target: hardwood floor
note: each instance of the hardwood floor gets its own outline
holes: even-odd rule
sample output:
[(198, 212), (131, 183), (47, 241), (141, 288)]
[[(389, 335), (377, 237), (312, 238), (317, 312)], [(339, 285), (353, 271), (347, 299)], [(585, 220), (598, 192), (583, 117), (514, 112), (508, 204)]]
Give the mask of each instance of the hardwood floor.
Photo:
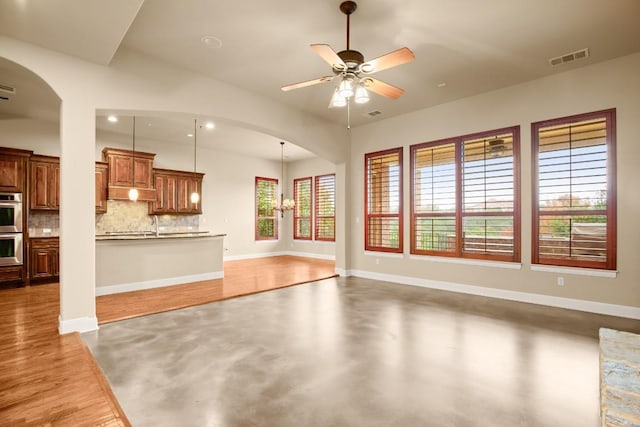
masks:
[(224, 263), (224, 278), (159, 288), (101, 296), (96, 298), (96, 309), (99, 324), (132, 318), (155, 313), (188, 307), (289, 286), (336, 276), (334, 261), (291, 256), (279, 256), (237, 261), (228, 261)]
[[(72, 426), (130, 426), (106, 379), (89, 351), (77, 333), (59, 335), (57, 330), (59, 309), (59, 285), (55, 283), (21, 288), (0, 290), (0, 426), (49, 426), (53, 425)], [(200, 304), (334, 276), (334, 262), (314, 259), (284, 256), (231, 262), (225, 263), (225, 278), (222, 279), (101, 297), (97, 299), (98, 317), (102, 323)]]
[(21, 426), (63, 425), (76, 426), (94, 425), (109, 426), (130, 426), (129, 422), (120, 407), (95, 360), (77, 333), (59, 336), (57, 331), (59, 307), (59, 284), (0, 290), (0, 425)]

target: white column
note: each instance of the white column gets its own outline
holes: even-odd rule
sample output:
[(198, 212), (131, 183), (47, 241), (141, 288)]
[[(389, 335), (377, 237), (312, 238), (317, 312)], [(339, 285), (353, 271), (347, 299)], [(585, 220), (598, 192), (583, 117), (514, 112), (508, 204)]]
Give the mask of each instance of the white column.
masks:
[(65, 99), (61, 106), (60, 128), (61, 148), (60, 219), (60, 307), (59, 330), (61, 334), (76, 331), (81, 332), (98, 329), (95, 306), (95, 134), (95, 108), (79, 99)]

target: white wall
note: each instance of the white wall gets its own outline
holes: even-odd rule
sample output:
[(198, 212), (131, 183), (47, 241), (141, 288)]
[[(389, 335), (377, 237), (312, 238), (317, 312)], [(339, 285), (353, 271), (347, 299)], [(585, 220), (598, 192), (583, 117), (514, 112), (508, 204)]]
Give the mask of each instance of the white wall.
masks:
[[(637, 187), (640, 180), (638, 161), (640, 157), (640, 53), (629, 56), (472, 97), (352, 129), (351, 173), (352, 214), (350, 218), (352, 237), (350, 269), (365, 275), (384, 275), (388, 278), (425, 285), (444, 286), (460, 284), (472, 286), (465, 291), (485, 293), (490, 289), (580, 300), (640, 308), (640, 199)], [(518, 270), (499, 268), (488, 263), (483, 266), (437, 262), (432, 259), (409, 256), (410, 180), (409, 146), (417, 143), (505, 127), (520, 124), (522, 160), (522, 268)], [(531, 122), (600, 110), (617, 108), (618, 204), (618, 274), (615, 279), (571, 274), (565, 271), (545, 272), (531, 270)], [(404, 147), (404, 255), (396, 258), (365, 254), (363, 250), (363, 158), (365, 153), (399, 146)], [(557, 275), (565, 277), (565, 285), (561, 287), (556, 284)], [(634, 314), (640, 317), (640, 311), (635, 309)]]
[[(286, 181), (288, 188), (285, 195), (293, 199), (293, 180), (299, 178), (313, 177), (337, 172), (334, 164), (323, 159), (315, 158), (292, 162), (286, 163), (286, 173), (287, 177)], [(311, 256), (331, 259), (335, 259), (335, 242), (310, 241), (306, 240), (293, 240), (293, 228), (292, 213), (286, 214), (286, 238), (287, 250), (303, 256)], [(312, 189), (314, 184), (312, 180)]]

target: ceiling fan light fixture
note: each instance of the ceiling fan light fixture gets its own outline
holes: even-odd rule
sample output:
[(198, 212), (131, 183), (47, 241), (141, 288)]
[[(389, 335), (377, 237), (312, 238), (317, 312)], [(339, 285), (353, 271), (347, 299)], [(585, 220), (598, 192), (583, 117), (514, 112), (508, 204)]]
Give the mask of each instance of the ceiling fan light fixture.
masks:
[(341, 82), (338, 88), (338, 93), (341, 97), (345, 98), (349, 98), (354, 95), (353, 82), (353, 78), (349, 76), (345, 76)]
[(346, 98), (340, 95), (338, 88), (336, 88), (332, 97), (331, 102), (331, 106), (334, 107), (342, 107), (346, 106), (347, 102)]
[(360, 83), (357, 87), (355, 94), (355, 99), (354, 99), (357, 104), (364, 104), (368, 102), (370, 100), (368, 92), (365, 87), (361, 84)]

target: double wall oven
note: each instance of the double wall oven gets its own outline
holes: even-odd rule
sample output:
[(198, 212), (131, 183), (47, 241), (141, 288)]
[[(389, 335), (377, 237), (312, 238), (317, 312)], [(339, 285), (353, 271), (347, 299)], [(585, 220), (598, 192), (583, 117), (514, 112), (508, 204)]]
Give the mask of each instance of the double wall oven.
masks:
[(21, 193), (0, 193), (0, 266), (23, 265), (23, 206)]

